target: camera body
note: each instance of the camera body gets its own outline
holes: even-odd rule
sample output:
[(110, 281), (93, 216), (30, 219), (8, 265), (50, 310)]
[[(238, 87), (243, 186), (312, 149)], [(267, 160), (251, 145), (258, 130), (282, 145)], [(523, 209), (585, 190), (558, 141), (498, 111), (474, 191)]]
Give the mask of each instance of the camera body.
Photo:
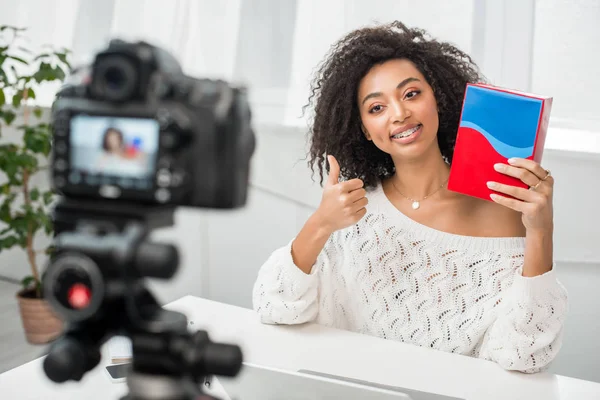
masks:
[(250, 159), (255, 149), (255, 137), (250, 124), (251, 115), (245, 88), (233, 86), (221, 80), (191, 78), (183, 74), (176, 61), (165, 51), (144, 42), (131, 43), (113, 39), (105, 51), (98, 53), (92, 66), (75, 74), (58, 93), (52, 109), (53, 130), (52, 181), (56, 190), (67, 198), (207, 208), (236, 208), (246, 203)]

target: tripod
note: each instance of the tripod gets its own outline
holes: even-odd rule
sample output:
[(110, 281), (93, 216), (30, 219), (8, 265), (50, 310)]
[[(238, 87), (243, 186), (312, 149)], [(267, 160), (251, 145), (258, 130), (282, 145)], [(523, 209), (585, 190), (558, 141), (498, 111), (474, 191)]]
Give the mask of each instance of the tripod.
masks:
[(200, 385), (209, 375), (236, 376), (242, 365), (242, 353), (238, 346), (212, 342), (205, 330), (190, 334), (187, 329), (187, 318), (183, 314), (162, 309), (152, 294), (144, 285), (142, 279), (146, 277), (169, 279), (175, 274), (178, 264), (178, 252), (174, 246), (146, 241), (149, 232), (155, 227), (173, 225), (173, 208), (145, 208), (138, 206), (107, 210), (104, 205), (68, 201), (60, 204), (55, 208), (55, 252), (43, 278), (45, 296), (54, 309), (65, 318), (67, 325), (63, 336), (53, 343), (44, 362), (44, 369), (47, 376), (54, 382), (79, 381), (85, 373), (97, 366), (101, 359), (100, 348), (111, 336), (122, 335), (129, 337), (132, 343), (132, 365), (126, 380), (130, 392), (120, 400), (166, 400), (209, 399), (213, 398), (203, 394)]

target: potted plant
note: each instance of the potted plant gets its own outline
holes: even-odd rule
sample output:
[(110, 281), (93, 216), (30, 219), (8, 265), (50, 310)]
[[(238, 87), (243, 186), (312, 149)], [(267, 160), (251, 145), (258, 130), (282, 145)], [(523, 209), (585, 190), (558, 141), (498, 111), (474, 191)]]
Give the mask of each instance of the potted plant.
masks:
[(70, 69), (68, 58), (69, 50), (44, 47), (36, 53), (23, 45), (23, 33), (26, 29), (0, 25), (0, 254), (13, 247), (20, 247), (23, 251), (23, 261), (28, 263), (31, 273), (22, 280), (22, 288), (17, 294), (23, 325), (27, 341), (33, 344), (47, 343), (57, 337), (62, 331), (62, 322), (53, 312), (43, 297), (38, 256), (43, 253), (49, 254), (51, 246), (36, 247), (36, 234), (42, 231), (50, 237), (53, 231), (48, 209), (55, 197), (52, 191), (35, 184), (34, 175), (47, 170), (51, 145), (51, 127), (44, 115), (43, 108), (36, 105), (36, 93), (50, 82), (61, 83)]

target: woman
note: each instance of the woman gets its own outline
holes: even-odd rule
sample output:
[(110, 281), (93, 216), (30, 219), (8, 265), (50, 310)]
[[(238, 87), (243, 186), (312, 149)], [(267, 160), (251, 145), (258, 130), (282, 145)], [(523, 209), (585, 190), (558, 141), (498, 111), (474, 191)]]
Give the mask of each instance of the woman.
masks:
[(559, 351), (567, 305), (567, 293), (556, 277), (552, 257), (553, 212), (552, 207), (553, 176), (536, 162), (522, 159), (495, 166), (499, 172), (521, 179), (534, 190), (488, 183), (497, 193), (489, 202), (446, 190), (466, 83), (484, 80), (470, 57), (450, 44), (430, 39), (424, 32), (398, 23), (354, 31), (337, 43), (318, 72), (310, 99), (316, 106), (311, 132), (310, 165), (318, 168), (323, 183), (324, 169), (328, 172), (320, 205), (292, 242), (274, 252), (260, 270), (253, 291), (254, 307), (265, 324), (297, 324), (309, 321), (445, 351), (493, 360), (506, 369), (533, 372), (546, 368)]
[(102, 147), (103, 151), (99, 156), (96, 166), (97, 170), (105, 174), (121, 176), (140, 176), (148, 173), (144, 155), (140, 151), (128, 149), (123, 132), (116, 128), (110, 127), (105, 130), (102, 139)]

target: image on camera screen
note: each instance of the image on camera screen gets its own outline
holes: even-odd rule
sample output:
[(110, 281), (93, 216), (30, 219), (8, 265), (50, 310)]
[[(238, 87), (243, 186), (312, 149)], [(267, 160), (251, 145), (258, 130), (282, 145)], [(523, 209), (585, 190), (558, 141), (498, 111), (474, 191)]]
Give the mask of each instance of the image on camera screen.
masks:
[(71, 118), (70, 151), (70, 158), (71, 170), (81, 175), (82, 178), (98, 177), (113, 178), (117, 179), (122, 178), (144, 181), (152, 178), (154, 170), (159, 137), (159, 123), (152, 119), (78, 115)]

